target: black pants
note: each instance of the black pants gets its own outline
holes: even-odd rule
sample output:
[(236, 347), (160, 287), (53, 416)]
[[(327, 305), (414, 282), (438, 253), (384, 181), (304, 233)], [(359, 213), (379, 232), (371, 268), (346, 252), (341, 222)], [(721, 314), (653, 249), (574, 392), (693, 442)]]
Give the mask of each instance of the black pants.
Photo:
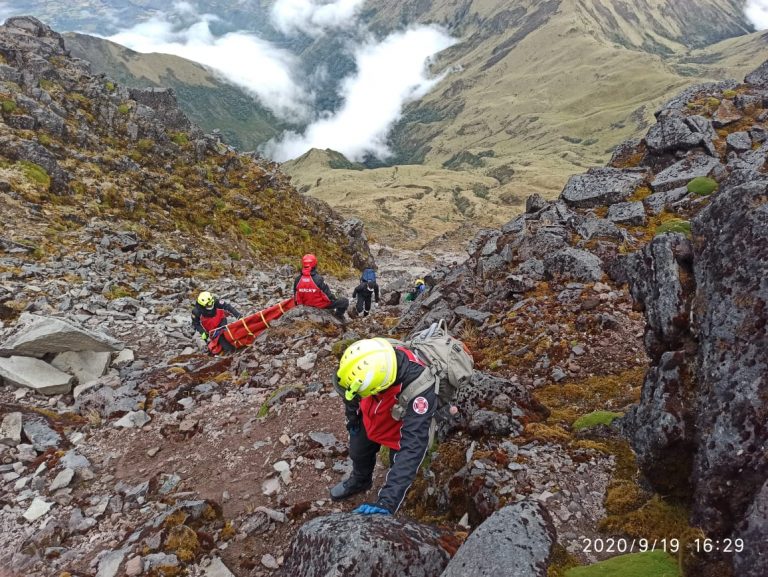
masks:
[(368, 315), (371, 309), (372, 297), (372, 293), (368, 292), (368, 294), (358, 293), (356, 304), (356, 310), (358, 314)]
[[(350, 434), (349, 451), (349, 456), (353, 463), (353, 469), (350, 477), (363, 482), (367, 482), (372, 479), (373, 473), (375, 467), (377, 455), (380, 449), (381, 445), (370, 440), (367, 435), (365, 429), (361, 424), (358, 432), (354, 435)], [(394, 449), (390, 449), (389, 458), (390, 465), (397, 453)]]
[(334, 315), (339, 318), (343, 318), (349, 305), (349, 300), (344, 297), (340, 297), (333, 301), (325, 308), (334, 309)]

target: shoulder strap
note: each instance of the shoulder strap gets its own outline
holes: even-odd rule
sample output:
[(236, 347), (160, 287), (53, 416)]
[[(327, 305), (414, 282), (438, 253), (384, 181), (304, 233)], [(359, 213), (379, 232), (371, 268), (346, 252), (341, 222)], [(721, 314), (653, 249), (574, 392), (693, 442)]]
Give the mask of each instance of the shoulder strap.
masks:
[(439, 384), (439, 380), (430, 367), (426, 366), (423, 372), (407, 387), (399, 394), (398, 401), (391, 409), (391, 415), (395, 420), (400, 421), (405, 416), (408, 405), (417, 397), (433, 387), (437, 391)]

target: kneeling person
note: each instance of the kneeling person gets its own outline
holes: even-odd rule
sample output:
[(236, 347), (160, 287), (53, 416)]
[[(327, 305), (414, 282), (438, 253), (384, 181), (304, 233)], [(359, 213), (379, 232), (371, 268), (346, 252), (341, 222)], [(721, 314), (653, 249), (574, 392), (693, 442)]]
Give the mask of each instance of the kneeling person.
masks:
[(393, 514), (399, 509), (407, 491), (414, 479), (429, 447), (431, 423), (437, 404), (437, 397), (433, 386), (417, 396), (408, 405), (400, 419), (393, 418), (392, 409), (397, 409), (399, 396), (422, 375), (426, 365), (410, 350), (401, 346), (396, 347), (382, 337), (357, 341), (347, 348), (340, 361), (339, 368), (334, 378), (334, 385), (344, 400), (347, 422), (350, 438), (349, 455), (353, 462), (353, 470), (349, 478), (330, 489), (332, 500), (340, 500), (370, 489), (378, 451), (382, 445), (390, 448), (390, 468), (375, 503), (362, 505), (354, 512), (365, 514)]
[[(192, 311), (192, 324), (195, 331), (199, 333), (203, 342), (208, 342), (211, 333), (216, 329), (227, 325), (227, 316), (231, 315), (238, 319), (243, 315), (231, 305), (218, 299), (208, 291), (204, 291), (199, 294), (196, 303)], [(227, 340), (223, 334), (219, 334), (216, 338), (224, 351), (231, 352), (237, 349)]]

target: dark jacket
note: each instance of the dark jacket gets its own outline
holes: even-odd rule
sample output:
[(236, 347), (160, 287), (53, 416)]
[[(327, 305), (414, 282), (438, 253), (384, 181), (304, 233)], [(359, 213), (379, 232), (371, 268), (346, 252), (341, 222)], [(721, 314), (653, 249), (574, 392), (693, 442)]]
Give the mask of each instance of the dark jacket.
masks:
[(395, 513), (401, 505), (407, 491), (414, 479), (429, 447), (431, 421), (437, 406), (437, 397), (434, 389), (430, 389), (412, 401), (403, 419), (398, 421), (392, 418), (390, 410), (397, 401), (398, 395), (418, 378), (424, 370), (424, 366), (411, 351), (400, 347), (396, 349), (397, 369), (395, 384), (379, 394), (370, 396), (358, 401), (347, 402), (347, 418), (356, 416), (361, 420), (367, 436), (373, 442), (389, 447), (391, 466), (387, 474), (385, 483), (378, 495), (377, 505)]
[(228, 313), (236, 318), (242, 317), (242, 314), (230, 304), (215, 298), (213, 309), (209, 310), (195, 302), (192, 312), (192, 324), (195, 331), (201, 334), (209, 332), (202, 324), (203, 319), (210, 319), (217, 316), (221, 317), (215, 328), (228, 324), (226, 320), (227, 315), (220, 312), (221, 311)]
[[(316, 286), (329, 300), (329, 305), (335, 301), (336, 301), (336, 297), (326, 283), (321, 275), (313, 268), (309, 275)], [(293, 287), (293, 294), (297, 304), (302, 304), (297, 296), (297, 290), (299, 283), (304, 275), (303, 273), (296, 276)]]
[(369, 288), (368, 282), (362, 282), (354, 289), (353, 293), (352, 298), (356, 298), (361, 295), (366, 300), (370, 302), (371, 296), (373, 296), (376, 303), (380, 302), (379, 301), (379, 286), (375, 281), (371, 281), (374, 288)]

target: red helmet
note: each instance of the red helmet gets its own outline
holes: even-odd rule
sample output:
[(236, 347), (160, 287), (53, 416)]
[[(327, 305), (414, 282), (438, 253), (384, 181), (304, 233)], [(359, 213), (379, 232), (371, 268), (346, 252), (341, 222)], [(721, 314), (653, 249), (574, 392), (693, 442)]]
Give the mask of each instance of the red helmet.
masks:
[(315, 268), (317, 264), (317, 257), (313, 254), (307, 254), (302, 257), (302, 268)]

